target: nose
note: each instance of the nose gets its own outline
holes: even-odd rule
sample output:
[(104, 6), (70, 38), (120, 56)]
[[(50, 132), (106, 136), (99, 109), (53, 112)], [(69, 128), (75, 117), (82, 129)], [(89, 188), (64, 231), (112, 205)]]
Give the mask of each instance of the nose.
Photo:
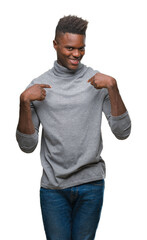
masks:
[(73, 57), (80, 57), (80, 51), (78, 49), (74, 49), (73, 54), (72, 52)]

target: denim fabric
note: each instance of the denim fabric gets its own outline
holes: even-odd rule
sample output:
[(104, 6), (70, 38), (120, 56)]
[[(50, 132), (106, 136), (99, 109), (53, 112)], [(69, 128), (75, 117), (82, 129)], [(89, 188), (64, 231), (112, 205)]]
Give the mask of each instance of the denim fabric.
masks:
[(104, 187), (105, 183), (104, 180), (99, 180), (88, 183), (64, 189), (46, 189), (41, 187), (40, 192), (40, 198), (42, 214), (44, 226), (45, 231), (47, 240), (94, 240), (95, 235), (96, 231), (99, 221), (102, 207), (103, 203)]

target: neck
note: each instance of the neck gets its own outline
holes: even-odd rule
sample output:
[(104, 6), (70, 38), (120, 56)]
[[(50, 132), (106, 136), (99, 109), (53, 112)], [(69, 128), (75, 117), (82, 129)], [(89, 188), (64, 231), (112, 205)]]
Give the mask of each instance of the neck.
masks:
[(70, 79), (68, 78), (74, 78), (80, 74), (81, 74), (84, 68), (84, 65), (80, 63), (79, 64), (77, 69), (69, 69), (59, 64), (58, 61), (55, 61), (54, 64), (54, 68), (53, 66), (52, 70), (55, 76), (56, 75), (58, 77), (66, 78)]

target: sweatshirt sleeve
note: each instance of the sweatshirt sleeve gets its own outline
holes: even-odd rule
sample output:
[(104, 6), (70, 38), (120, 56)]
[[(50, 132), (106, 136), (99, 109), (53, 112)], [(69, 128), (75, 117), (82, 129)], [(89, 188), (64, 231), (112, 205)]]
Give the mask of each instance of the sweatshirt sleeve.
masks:
[(103, 111), (108, 121), (109, 125), (111, 129), (111, 130), (115, 136), (117, 138), (121, 140), (125, 139), (130, 135), (131, 129), (131, 122), (130, 117), (127, 111), (121, 115), (117, 116), (112, 116), (111, 113), (111, 106), (109, 96), (109, 94), (107, 93), (104, 99), (103, 106)]
[(35, 133), (31, 134), (27, 134), (21, 133), (17, 128), (16, 133), (16, 139), (21, 150), (26, 153), (30, 153), (34, 151), (38, 143), (38, 139), (39, 129), (40, 122), (34, 107), (32, 102), (31, 105), (32, 119), (35, 129)]

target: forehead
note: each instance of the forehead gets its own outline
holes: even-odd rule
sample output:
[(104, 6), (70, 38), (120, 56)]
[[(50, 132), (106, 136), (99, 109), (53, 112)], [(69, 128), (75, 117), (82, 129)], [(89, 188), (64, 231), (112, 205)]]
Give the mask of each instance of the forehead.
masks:
[(70, 33), (64, 33), (66, 34), (62, 33), (64, 34), (60, 34), (60, 37), (58, 39), (59, 44), (64, 45), (76, 47), (85, 45), (85, 35), (76, 34)]

